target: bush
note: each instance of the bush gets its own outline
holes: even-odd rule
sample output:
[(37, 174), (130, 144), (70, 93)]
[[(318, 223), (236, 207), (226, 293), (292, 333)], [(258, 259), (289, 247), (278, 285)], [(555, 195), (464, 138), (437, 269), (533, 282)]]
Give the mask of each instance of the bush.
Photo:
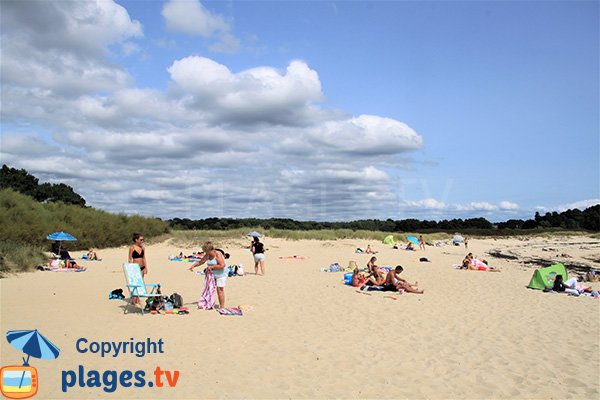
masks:
[[(49, 249), (50, 242), (45, 239), (48, 234), (58, 231), (68, 232), (77, 238), (77, 242), (69, 242), (68, 250), (79, 250), (94, 247), (114, 247), (130, 243), (132, 233), (138, 232), (149, 238), (155, 237), (169, 232), (168, 224), (160, 219), (109, 213), (104, 211), (59, 202), (47, 203), (40, 203), (30, 197), (9, 189), (0, 190), (0, 236), (4, 241), (13, 243), (4, 250), (9, 254), (23, 246), (41, 249)], [(17, 258), (5, 254), (4, 258), (12, 260)]]

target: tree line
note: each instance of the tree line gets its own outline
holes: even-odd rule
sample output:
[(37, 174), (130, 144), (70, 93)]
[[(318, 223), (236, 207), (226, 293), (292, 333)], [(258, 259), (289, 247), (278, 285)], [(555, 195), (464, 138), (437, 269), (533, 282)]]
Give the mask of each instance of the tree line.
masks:
[(261, 227), (265, 229), (308, 230), (341, 229), (364, 230), (390, 232), (422, 232), (443, 231), (447, 232), (466, 231), (483, 231), (487, 232), (509, 230), (517, 230), (550, 229), (554, 228), (574, 230), (600, 231), (600, 205), (595, 205), (582, 211), (575, 209), (562, 212), (549, 212), (542, 216), (537, 212), (534, 218), (529, 220), (511, 219), (505, 222), (493, 223), (484, 218), (454, 219), (437, 221), (412, 219), (394, 220), (390, 219), (384, 220), (370, 219), (345, 222), (332, 222), (298, 221), (292, 219), (280, 218), (261, 219), (255, 218), (209, 218), (196, 220), (175, 218), (168, 221), (171, 227), (175, 229), (192, 230), (200, 229), (207, 230), (220, 230)]
[[(600, 231), (600, 204), (582, 210), (572, 209), (562, 212), (548, 212), (543, 215), (537, 212), (532, 220), (510, 219), (504, 222), (493, 223), (484, 218), (453, 219), (440, 221), (411, 219), (393, 220), (366, 219), (347, 222), (333, 222), (299, 221), (287, 218), (271, 218), (267, 219), (249, 218), (209, 218), (196, 220), (176, 218), (167, 221), (172, 228), (186, 230), (221, 230), (262, 227), (264, 229), (278, 229), (306, 231), (310, 230), (343, 229), (391, 232), (443, 231), (447, 232), (464, 231), (482, 231), (491, 232), (496, 231), (546, 229), (558, 229)], [(40, 202), (58, 202), (85, 207), (86, 203), (85, 199), (74, 191), (72, 187), (62, 183), (54, 184), (47, 183), (39, 184), (39, 179), (22, 169), (16, 169), (3, 165), (0, 171), (0, 189), (11, 189), (31, 197)]]

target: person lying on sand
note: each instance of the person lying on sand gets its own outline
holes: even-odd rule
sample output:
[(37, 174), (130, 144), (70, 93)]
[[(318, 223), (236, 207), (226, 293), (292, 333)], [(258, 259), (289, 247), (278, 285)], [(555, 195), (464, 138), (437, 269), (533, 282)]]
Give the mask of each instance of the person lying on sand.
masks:
[(468, 253), (463, 260), (462, 263), (461, 269), (470, 269), (469, 267), (473, 258), (473, 257), (472, 253)]
[(485, 260), (480, 260), (475, 257), (473, 257), (470, 262), (468, 269), (470, 270), (474, 270), (490, 272), (501, 272), (500, 270), (495, 268), (491, 267), (488, 266), (488, 262)]
[(404, 270), (402, 266), (398, 265), (394, 270), (390, 270), (387, 275), (383, 286), (385, 290), (390, 291), (398, 291), (403, 290), (412, 293), (423, 294), (425, 291), (417, 289), (418, 282), (411, 284), (407, 281), (400, 277), (400, 273)]
[(589, 287), (583, 287), (578, 284), (578, 278), (573, 277), (564, 282), (563, 281), (563, 276), (560, 274), (556, 276), (553, 287), (553, 290), (557, 292), (564, 292), (572, 294), (578, 295), (585, 292), (591, 292), (593, 288)]
[(64, 266), (64, 268), (71, 269), (81, 269), (85, 268), (77, 264), (75, 260), (65, 260), (60, 262), (61, 266), (65, 265)]

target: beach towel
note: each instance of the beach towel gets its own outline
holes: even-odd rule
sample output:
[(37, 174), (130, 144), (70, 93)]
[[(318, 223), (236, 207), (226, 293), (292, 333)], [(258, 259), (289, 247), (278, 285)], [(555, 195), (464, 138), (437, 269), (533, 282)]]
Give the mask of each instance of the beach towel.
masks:
[(213, 271), (209, 269), (206, 270), (204, 288), (200, 298), (198, 302), (198, 309), (210, 309), (214, 307), (216, 300), (216, 282)]
[(243, 313), (241, 309), (239, 308), (218, 308), (217, 311), (220, 315), (226, 315), (243, 316)]
[(86, 268), (77, 269), (75, 268), (51, 268), (46, 271), (53, 272), (84, 272), (88, 269)]

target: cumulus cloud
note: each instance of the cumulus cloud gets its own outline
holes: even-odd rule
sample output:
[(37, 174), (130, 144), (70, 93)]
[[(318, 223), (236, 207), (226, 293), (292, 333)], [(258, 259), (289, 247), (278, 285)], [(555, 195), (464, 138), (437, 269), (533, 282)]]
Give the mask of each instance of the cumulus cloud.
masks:
[(309, 68), (307, 64), (301, 61), (292, 61), (283, 73), (272, 67), (259, 67), (233, 73), (225, 66), (206, 57), (192, 56), (175, 61), (168, 69), (174, 86), (183, 96), (187, 95), (186, 104), (190, 110), (205, 110), (212, 113), (206, 116), (214, 123), (235, 125), (259, 123), (289, 125), (303, 124), (307, 120), (311, 122), (312, 104), (323, 99), (320, 81), (317, 72)]
[(578, 209), (583, 210), (590, 207), (600, 204), (600, 198), (596, 198), (592, 199), (587, 199), (578, 201), (571, 203), (561, 205), (557, 207), (560, 212), (562, 212), (571, 209)]
[(520, 208), (519, 205), (513, 202), (507, 201), (501, 201), (499, 204), (499, 208), (502, 210), (517, 210)]
[(213, 51), (217, 52), (232, 53), (237, 52), (240, 47), (240, 41), (231, 32), (232, 28), (230, 23), (226, 21), (224, 17), (210, 11), (204, 7), (200, 1), (192, 0), (170, 0), (163, 6), (162, 13), (168, 28), (174, 31), (188, 34), (201, 36), (207, 38), (216, 38), (218, 41), (209, 47)]
[[(400, 206), (388, 168), (403, 162), (402, 155), (423, 147), (423, 137), (401, 121), (377, 115), (353, 115), (321, 106), (324, 95), (318, 72), (302, 60), (292, 60), (282, 67), (262, 66), (236, 71), (208, 57), (190, 56), (173, 60), (165, 73), (166, 90), (137, 87), (127, 71), (113, 60), (118, 55), (133, 55), (140, 48), (135, 41), (143, 37), (141, 24), (131, 19), (124, 8), (112, 1), (84, 1), (80, 2), (42, 2), (38, 4), (48, 15), (30, 9), (32, 2), (8, 2), (2, 13), (2, 132), (0, 158), (11, 166), (26, 169), (43, 180), (66, 182), (85, 197), (90, 205), (108, 210), (166, 217), (251, 216), (264, 217), (274, 216), (321, 220), (383, 217)], [(207, 11), (199, 2), (170, 1), (162, 11), (169, 22), (187, 10), (203, 28), (192, 33), (236, 46), (230, 25), (223, 17)], [(187, 19), (172, 29), (192, 30)], [(445, 205), (425, 200), (422, 205), (440, 209)], [(121, 49), (114, 55), (110, 49)]]
[(415, 201), (411, 200), (403, 200), (402, 205), (406, 207), (423, 209), (436, 210), (443, 210), (448, 207), (445, 203), (432, 198), (429, 198)]

